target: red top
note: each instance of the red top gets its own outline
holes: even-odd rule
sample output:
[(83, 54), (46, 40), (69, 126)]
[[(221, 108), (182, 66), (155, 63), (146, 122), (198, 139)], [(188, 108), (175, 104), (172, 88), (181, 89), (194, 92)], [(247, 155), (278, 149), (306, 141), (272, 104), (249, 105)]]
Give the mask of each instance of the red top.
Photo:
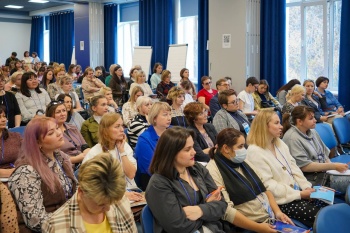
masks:
[(197, 96), (198, 98), (201, 97), (205, 97), (205, 103), (208, 107), (209, 105), (209, 103), (212, 97), (216, 95), (218, 91), (214, 89), (212, 89), (212, 93), (209, 93), (206, 89), (202, 89), (198, 92)]

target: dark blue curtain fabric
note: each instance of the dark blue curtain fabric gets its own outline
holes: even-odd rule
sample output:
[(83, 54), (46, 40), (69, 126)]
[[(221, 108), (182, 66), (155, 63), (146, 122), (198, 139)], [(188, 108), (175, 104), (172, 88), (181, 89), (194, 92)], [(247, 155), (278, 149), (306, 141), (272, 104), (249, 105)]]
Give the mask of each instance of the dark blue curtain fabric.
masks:
[(117, 38), (117, 34), (118, 12), (118, 5), (116, 4), (113, 4), (109, 5), (105, 5), (104, 8), (104, 39), (105, 37), (104, 47), (105, 55), (104, 53), (105, 66), (108, 70), (111, 64), (116, 64), (117, 62), (117, 45), (118, 43)]
[(71, 63), (72, 54), (74, 43), (74, 12), (58, 12), (56, 13), (50, 14), (49, 25), (49, 30), (50, 30), (49, 34), (50, 38), (49, 42), (50, 48), (50, 61), (54, 61), (60, 63), (64, 63), (67, 68)]
[(286, 0), (261, 0), (261, 34), (260, 45), (261, 49), (260, 62), (260, 79), (266, 79), (269, 83), (271, 93), (275, 93), (280, 87), (286, 83), (286, 34)]
[(338, 87), (339, 94), (338, 98), (340, 103), (344, 105), (346, 110), (350, 109), (349, 87), (350, 85), (350, 67), (349, 63), (350, 59), (350, 0), (343, 0), (342, 3), (341, 21), (340, 36), (340, 43), (339, 66), (339, 89)]
[(198, 0), (198, 90), (202, 89), (201, 81), (201, 77), (207, 75), (209, 75), (208, 62), (209, 64), (209, 54), (207, 49), (207, 45), (209, 28), (209, 13), (208, 9), (209, 5), (209, 0)]
[(44, 17), (40, 16), (35, 16), (33, 17), (32, 18), (31, 30), (30, 47), (30, 53), (35, 52), (37, 52), (40, 59), (43, 59), (44, 57), (44, 44), (43, 46), (44, 38)]
[(153, 53), (151, 61), (151, 65), (153, 68), (154, 63), (158, 62), (162, 63), (164, 67), (166, 67), (169, 45), (173, 43), (172, 37), (174, 32), (173, 23), (173, 17), (172, 0), (145, 0), (143, 1), (139, 1), (139, 46), (152, 46), (153, 50)]

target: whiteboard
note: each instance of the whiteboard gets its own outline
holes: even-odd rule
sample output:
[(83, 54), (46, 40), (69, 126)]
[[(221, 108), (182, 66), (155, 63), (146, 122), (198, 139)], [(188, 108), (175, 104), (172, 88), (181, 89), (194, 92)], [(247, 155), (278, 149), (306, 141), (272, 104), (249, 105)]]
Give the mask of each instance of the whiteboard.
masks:
[(140, 65), (143, 71), (145, 72), (146, 78), (146, 80), (150, 73), (150, 69), (152, 54), (152, 47), (150, 46), (137, 46), (139, 47), (134, 47), (134, 50), (132, 62), (132, 67), (134, 67), (136, 65)]
[(166, 69), (170, 71), (171, 73), (171, 81), (175, 83), (177, 83), (181, 80), (180, 73), (181, 69), (186, 68), (187, 52), (188, 45), (186, 44), (172, 44), (174, 45), (169, 45), (169, 47), (167, 63)]

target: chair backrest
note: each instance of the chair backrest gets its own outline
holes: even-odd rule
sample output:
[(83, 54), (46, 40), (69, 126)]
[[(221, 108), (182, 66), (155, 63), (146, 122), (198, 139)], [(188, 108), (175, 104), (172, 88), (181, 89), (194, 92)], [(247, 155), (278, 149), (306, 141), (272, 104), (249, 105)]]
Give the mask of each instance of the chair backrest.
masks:
[(26, 127), (25, 126), (21, 126), (19, 127), (11, 128), (10, 127), (9, 132), (16, 132), (20, 133), (22, 137), (24, 136), (24, 132)]
[(349, 205), (345, 203), (341, 203), (341, 204), (330, 205), (321, 209), (318, 213), (315, 220), (314, 225), (313, 232), (316, 233), (328, 233), (332, 232), (341, 233), (345, 233), (349, 232), (348, 221), (349, 223), (350, 215), (350, 207)]
[(341, 118), (335, 118), (332, 124), (333, 124), (333, 128), (336, 136), (340, 144), (345, 144), (349, 142), (350, 142), (350, 122), (348, 118), (347, 117), (343, 117)]
[(143, 209), (141, 215), (141, 220), (143, 231), (143, 233), (153, 233), (153, 214), (147, 204)]
[(330, 149), (331, 149), (337, 146), (337, 141), (333, 133), (332, 129), (330, 125), (325, 123), (317, 123), (316, 126), (315, 130), (317, 131), (325, 145)]
[(346, 203), (350, 205), (350, 184), (349, 184), (346, 190), (345, 199)]

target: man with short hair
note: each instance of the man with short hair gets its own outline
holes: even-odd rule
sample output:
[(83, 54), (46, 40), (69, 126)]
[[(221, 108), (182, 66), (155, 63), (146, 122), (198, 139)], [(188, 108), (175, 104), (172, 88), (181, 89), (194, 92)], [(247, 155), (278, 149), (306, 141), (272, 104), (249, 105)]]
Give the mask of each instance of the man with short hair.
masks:
[(258, 112), (254, 110), (254, 99), (252, 95), (257, 89), (259, 85), (259, 80), (255, 77), (249, 77), (246, 81), (246, 88), (238, 94), (237, 98), (239, 99), (239, 109), (247, 116), (250, 121), (253, 119), (254, 115), (258, 114), (256, 113)]
[(12, 52), (11, 56), (10, 57), (6, 59), (5, 66), (9, 66), (11, 61), (18, 61), (19, 59), (15, 57), (17, 57), (17, 53), (16, 52)]
[(218, 93), (214, 96), (212, 98), (209, 103), (210, 113), (211, 111), (211, 116), (214, 117), (217, 112), (218, 111), (222, 108), (221, 107), (218, 100), (218, 96), (220, 92), (221, 91), (230, 89), (229, 88), (229, 84), (227, 80), (228, 79), (221, 78), (223, 79), (219, 79), (216, 83), (216, 88), (218, 91)]

